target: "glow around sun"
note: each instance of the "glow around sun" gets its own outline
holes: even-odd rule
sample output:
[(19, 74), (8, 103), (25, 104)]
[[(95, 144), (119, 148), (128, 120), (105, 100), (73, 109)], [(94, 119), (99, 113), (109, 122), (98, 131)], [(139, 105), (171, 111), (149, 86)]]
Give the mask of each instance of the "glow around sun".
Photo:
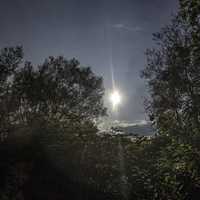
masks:
[(116, 90), (115, 90), (111, 93), (110, 98), (110, 102), (112, 103), (113, 109), (116, 109), (117, 107), (121, 102), (121, 97), (120, 93)]

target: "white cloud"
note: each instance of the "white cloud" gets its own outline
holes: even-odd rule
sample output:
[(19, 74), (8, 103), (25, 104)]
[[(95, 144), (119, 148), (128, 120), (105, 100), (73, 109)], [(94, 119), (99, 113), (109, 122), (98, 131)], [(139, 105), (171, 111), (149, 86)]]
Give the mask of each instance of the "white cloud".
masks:
[(114, 121), (108, 118), (102, 118), (98, 123), (98, 129), (103, 131), (110, 130), (112, 126), (113, 127), (123, 127), (123, 128), (132, 126), (141, 125), (145, 125), (149, 123), (148, 121), (144, 120), (137, 120), (133, 122), (122, 121), (114, 120)]
[(127, 127), (139, 125), (144, 125), (148, 124), (148, 121), (144, 120), (138, 120), (134, 122), (127, 122), (119, 121), (115, 124), (118, 126), (123, 127)]
[(137, 32), (142, 31), (142, 28), (138, 26), (132, 27), (131, 26), (127, 26), (124, 24), (119, 23), (117, 24), (113, 24), (112, 27), (116, 29), (123, 29), (128, 31)]

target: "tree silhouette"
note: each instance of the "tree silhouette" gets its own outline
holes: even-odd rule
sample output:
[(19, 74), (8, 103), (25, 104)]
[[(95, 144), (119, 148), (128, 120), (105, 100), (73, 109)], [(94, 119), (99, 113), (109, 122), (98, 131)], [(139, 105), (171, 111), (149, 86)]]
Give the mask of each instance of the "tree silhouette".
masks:
[[(155, 199), (197, 199), (200, 192), (199, 187), (199, 162), (200, 158), (199, 155), (200, 109), (200, 56), (200, 37), (199, 33), (200, 31), (199, 10), (200, 6), (199, 1), (194, 0), (190, 1), (186, 0), (180, 0), (180, 8), (177, 14), (169, 25), (165, 26), (159, 33), (154, 34), (154, 40), (157, 44), (157, 48), (147, 49), (147, 67), (143, 70), (142, 75), (147, 81), (151, 98), (147, 102), (147, 108), (151, 121), (155, 124), (159, 134), (152, 143), (148, 148), (155, 148), (156, 145), (161, 147), (155, 152), (156, 158), (154, 163), (150, 163), (155, 174), (150, 177)], [(165, 142), (161, 142), (164, 138)]]
[(147, 80), (151, 97), (148, 105), (151, 118), (156, 124), (160, 132), (165, 134), (194, 135), (200, 131), (200, 82), (199, 53), (198, 47), (200, 39), (196, 40), (199, 36), (193, 32), (193, 26), (190, 22), (189, 24), (180, 14), (172, 20), (171, 24), (163, 28), (161, 32), (154, 34), (154, 39), (158, 45), (157, 49), (151, 49), (147, 50), (148, 65), (141, 75)]
[(67, 126), (67, 124), (71, 126), (74, 124), (83, 124), (87, 122), (93, 123), (95, 118), (106, 114), (106, 110), (103, 104), (104, 89), (102, 83), (102, 78), (95, 75), (89, 67), (81, 67), (79, 63), (76, 59), (68, 60), (62, 57), (50, 57), (41, 65), (35, 67), (29, 62), (22, 62), (22, 58), (23, 52), (21, 47), (14, 48), (6, 48), (1, 51), (0, 60), (1, 67), (0, 76), (2, 84), (1, 85), (1, 124), (3, 125), (5, 119), (7, 125), (9, 124), (13, 126), (22, 124), (25, 125), (32, 124), (36, 120), (56, 123)]

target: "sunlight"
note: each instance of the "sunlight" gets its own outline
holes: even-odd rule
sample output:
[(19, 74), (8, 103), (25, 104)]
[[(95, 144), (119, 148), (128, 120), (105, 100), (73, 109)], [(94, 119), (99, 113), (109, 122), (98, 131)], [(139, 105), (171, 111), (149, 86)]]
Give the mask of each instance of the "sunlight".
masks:
[(112, 92), (110, 96), (110, 100), (112, 104), (114, 110), (121, 102), (121, 96), (117, 90), (116, 90)]

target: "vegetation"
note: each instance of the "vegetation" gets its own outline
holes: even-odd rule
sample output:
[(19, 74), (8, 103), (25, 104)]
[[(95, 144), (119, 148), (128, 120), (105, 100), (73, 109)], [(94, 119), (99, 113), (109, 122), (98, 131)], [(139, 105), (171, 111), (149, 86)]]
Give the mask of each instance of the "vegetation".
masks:
[(180, 9), (178, 14), (168, 26), (164, 27), (160, 33), (154, 34), (154, 38), (159, 48), (147, 50), (147, 55), (148, 65), (141, 75), (147, 80), (151, 99), (146, 103), (150, 118), (157, 128), (159, 137), (162, 136), (168, 138), (169, 142), (161, 150), (157, 162), (157, 169), (160, 174), (157, 175), (159, 186), (156, 190), (159, 189), (159, 199), (163, 199), (167, 197), (167, 199), (198, 199), (198, 195), (200, 191), (199, 172), (200, 149), (199, 148), (200, 116), (200, 80), (199, 73), (200, 75), (199, 61), (200, 31), (199, 10), (200, 6), (199, 1), (192, 1), (182, 0), (180, 3)]
[(191, 200), (199, 199), (200, 191), (200, 69), (200, 4), (198, 0), (180, 0), (180, 8), (177, 15), (168, 26), (164, 27), (159, 33), (154, 34), (154, 38), (157, 48), (147, 50), (147, 66), (141, 74), (147, 81), (151, 98), (147, 101), (146, 105), (149, 116), (157, 131), (157, 135), (151, 138), (141, 137), (130, 138), (122, 135), (97, 135), (96, 118), (106, 115), (106, 110), (103, 105), (103, 97), (104, 93), (102, 78), (97, 76), (87, 67), (81, 67), (76, 59), (68, 60), (62, 57), (49, 57), (43, 64), (36, 67), (30, 63), (23, 60), (23, 49), (19, 47), (2, 49), (0, 55), (0, 183), (0, 199), (6, 200), (41, 199), (74, 199), (85, 200), (89, 199), (164, 200)]

